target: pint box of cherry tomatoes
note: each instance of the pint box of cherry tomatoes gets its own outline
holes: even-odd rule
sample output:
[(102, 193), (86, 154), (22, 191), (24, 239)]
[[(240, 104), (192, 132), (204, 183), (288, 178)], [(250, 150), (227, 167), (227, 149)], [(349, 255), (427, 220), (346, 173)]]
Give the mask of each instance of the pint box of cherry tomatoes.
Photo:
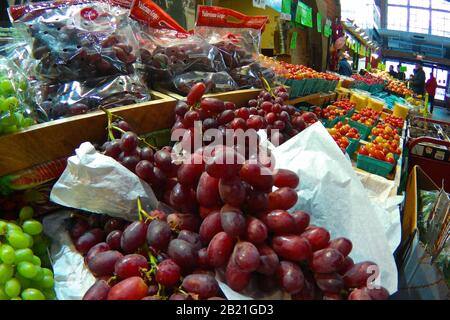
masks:
[(348, 139), (350, 143), (346, 149), (347, 154), (351, 157), (356, 151), (359, 145), (359, 140), (355, 139), (348, 138)]
[(394, 167), (396, 161), (392, 153), (385, 154), (385, 153), (380, 145), (367, 144), (366, 146), (361, 146), (358, 151), (357, 160), (357, 168), (361, 169), (370, 173), (376, 174), (382, 176), (386, 178), (392, 171)]
[(362, 140), (366, 140), (368, 137), (373, 127), (367, 126), (357, 121), (355, 121), (350, 118), (348, 120), (348, 124), (352, 127), (357, 129), (360, 135)]

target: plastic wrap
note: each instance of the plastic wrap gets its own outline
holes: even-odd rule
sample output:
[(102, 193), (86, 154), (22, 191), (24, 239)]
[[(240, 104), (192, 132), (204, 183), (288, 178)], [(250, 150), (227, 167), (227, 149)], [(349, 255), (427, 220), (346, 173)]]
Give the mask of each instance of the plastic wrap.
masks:
[(206, 87), (205, 93), (215, 93), (232, 91), (238, 89), (238, 86), (231, 76), (226, 72), (216, 72), (218, 73), (204, 72), (194, 71), (192, 72), (188, 72), (175, 77), (173, 83), (177, 91), (187, 95), (194, 84), (201, 82), (205, 83)]
[(263, 88), (261, 77), (265, 78), (270, 86), (273, 87), (276, 80), (276, 76), (274, 72), (269, 68), (264, 67), (258, 62), (253, 62), (253, 63), (231, 70), (230, 73), (231, 77), (235, 80), (240, 89), (253, 88)]
[(28, 126), (34, 123), (33, 118), (33, 101), (32, 96), (29, 91), (29, 80), (27, 76), (27, 70), (30, 61), (25, 40), (17, 30), (7, 29), (2, 29), (0, 32), (0, 134), (11, 133)]
[(217, 48), (209, 44), (201, 38), (195, 35), (190, 34), (180, 26), (151, 0), (138, 0), (134, 2), (129, 15), (139, 23), (135, 28), (136, 37), (139, 44), (139, 56), (144, 72), (144, 77), (148, 83), (155, 84), (166, 87), (171, 86), (174, 77), (190, 72), (219, 72), (225, 70), (225, 65), (220, 52)]
[(54, 274), (54, 288), (58, 300), (81, 300), (89, 288), (94, 284), (96, 280), (85, 264), (83, 256), (78, 253), (66, 228), (66, 220), (70, 219), (71, 210), (61, 210), (54, 214), (46, 216), (43, 221), (44, 233), (51, 238), (52, 242), (49, 252)]
[[(128, 16), (129, 10), (116, 4), (112, 1), (90, 0), (65, 0), (29, 4), (11, 7), (9, 11), (12, 21), (16, 24), (27, 26), (32, 43), (32, 53), (34, 58), (38, 60), (36, 68), (36, 75), (43, 80), (57, 82), (81, 81), (95, 77), (129, 74), (133, 72), (133, 64), (136, 59), (135, 51), (136, 45)], [(127, 1), (122, 1), (121, 5), (127, 5)]]
[(44, 121), (53, 120), (97, 110), (100, 107), (109, 108), (143, 102), (151, 99), (145, 86), (136, 75), (116, 75), (116, 76), (97, 78), (86, 80), (82, 82), (76, 81), (69, 82), (62, 84), (56, 84), (40, 83), (36, 84), (37, 101), (39, 106), (39, 120)]
[(120, 164), (112, 158), (101, 154), (96, 151), (92, 144), (85, 142), (75, 151), (76, 155), (68, 158), (67, 167), (53, 187), (50, 196), (51, 201), (64, 206), (95, 213), (104, 214), (132, 221), (138, 219), (137, 199), (140, 197), (143, 209), (147, 211), (159, 208), (159, 203), (154, 194), (150, 186), (136, 175)]
[(195, 34), (203, 38), (209, 43), (215, 46), (221, 51), (225, 64), (229, 70), (251, 64), (257, 57), (260, 52), (261, 34), (268, 20), (266, 16), (247, 16), (239, 12), (225, 8), (202, 5), (198, 7), (198, 15), (195, 30)]

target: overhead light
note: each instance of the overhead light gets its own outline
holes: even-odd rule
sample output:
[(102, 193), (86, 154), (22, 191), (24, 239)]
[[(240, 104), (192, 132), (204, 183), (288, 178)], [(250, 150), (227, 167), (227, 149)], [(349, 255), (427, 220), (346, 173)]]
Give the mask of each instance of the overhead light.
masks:
[(370, 38), (366, 35), (367, 36), (362, 37), (367, 40), (368, 39)]

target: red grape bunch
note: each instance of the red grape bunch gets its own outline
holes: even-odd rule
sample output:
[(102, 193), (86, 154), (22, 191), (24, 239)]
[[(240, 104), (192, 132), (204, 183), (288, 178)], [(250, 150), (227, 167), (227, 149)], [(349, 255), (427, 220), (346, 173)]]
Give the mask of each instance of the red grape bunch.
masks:
[(97, 280), (84, 295), (83, 300), (158, 300), (216, 299), (221, 299), (219, 287), (213, 273), (205, 269), (196, 268), (198, 257), (197, 253), (201, 246), (201, 242), (198, 234), (188, 230), (178, 230), (167, 221), (171, 218), (160, 211), (153, 211), (148, 214), (144, 221), (127, 222), (123, 220), (106, 216), (77, 214), (71, 219), (69, 226), (69, 232), (75, 244), (76, 249), (83, 255), (87, 266)]
[[(301, 181), (296, 173), (285, 169), (273, 170), (263, 164), (259, 155), (255, 158), (233, 146), (220, 145), (211, 149), (205, 144), (187, 156), (188, 160), (178, 165), (173, 161), (170, 146), (153, 153), (151, 149), (139, 148), (139, 138), (122, 121), (115, 125), (123, 130), (121, 137), (103, 145), (105, 155), (112, 156), (151, 185), (159, 200), (173, 208), (175, 212), (169, 215), (156, 210), (148, 214), (141, 212), (141, 221), (125, 223), (113, 230), (110, 222), (91, 224), (78, 220), (71, 230), (77, 249), (86, 256), (88, 267), (100, 279), (86, 294), (85, 299), (215, 299), (222, 295), (214, 276), (216, 269), (224, 271), (226, 284), (235, 291), (244, 292), (252, 280), (260, 285), (261, 290), (268, 293), (283, 289), (295, 300), (326, 299), (342, 300), (387, 299), (390, 294), (383, 288), (368, 287), (371, 271), (377, 268), (376, 264), (368, 261), (355, 264), (349, 255), (352, 249), (351, 241), (344, 238), (330, 239), (330, 234), (326, 229), (310, 224), (310, 215), (302, 211), (291, 211), (298, 201), (297, 190)], [(271, 93), (262, 91), (257, 99), (248, 101), (248, 106), (237, 109), (233, 103), (211, 98), (202, 98), (205, 86), (200, 83), (194, 86), (185, 102), (177, 103), (175, 128), (182, 128), (190, 132), (193, 128), (194, 121), (201, 120), (203, 128), (233, 129), (267, 129), (271, 140), (287, 140), (317, 120), (313, 113), (300, 114), (293, 107), (284, 105), (287, 95), (284, 88), (277, 88)]]
[(216, 98), (202, 98), (205, 88), (204, 83), (198, 83), (192, 87), (186, 101), (178, 101), (175, 111), (176, 116), (175, 123), (172, 130), (179, 129), (193, 130), (195, 121), (201, 121), (203, 131), (210, 129), (217, 129), (221, 132), (225, 132), (226, 128), (234, 130), (240, 129), (245, 130), (252, 129), (256, 130), (265, 129), (271, 142), (276, 145), (280, 145), (302, 131), (308, 126), (318, 121), (317, 117), (313, 112), (300, 113), (295, 107), (285, 104), (289, 97), (286, 87), (277, 87), (271, 92), (265, 91), (261, 91), (257, 98), (249, 100), (246, 106), (241, 107), (237, 107), (235, 103), (223, 101)]

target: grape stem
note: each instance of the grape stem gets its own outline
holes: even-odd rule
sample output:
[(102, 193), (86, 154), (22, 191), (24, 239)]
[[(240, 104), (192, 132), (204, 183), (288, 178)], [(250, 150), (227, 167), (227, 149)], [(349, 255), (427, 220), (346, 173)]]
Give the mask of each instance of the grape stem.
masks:
[[(150, 216), (145, 210), (143, 210), (140, 198), (139, 196), (137, 201), (138, 203), (138, 209), (139, 221), (142, 221), (146, 223), (149, 221), (158, 220), (158, 219), (159, 218)], [(169, 225), (172, 231), (176, 233), (179, 233), (180, 231), (176, 224), (174, 223), (169, 224)]]
[(266, 79), (261, 75), (260, 74), (260, 78), (264, 88), (266, 90), (270, 93), (273, 98), (277, 98), (276, 97), (271, 88), (270, 85)]

